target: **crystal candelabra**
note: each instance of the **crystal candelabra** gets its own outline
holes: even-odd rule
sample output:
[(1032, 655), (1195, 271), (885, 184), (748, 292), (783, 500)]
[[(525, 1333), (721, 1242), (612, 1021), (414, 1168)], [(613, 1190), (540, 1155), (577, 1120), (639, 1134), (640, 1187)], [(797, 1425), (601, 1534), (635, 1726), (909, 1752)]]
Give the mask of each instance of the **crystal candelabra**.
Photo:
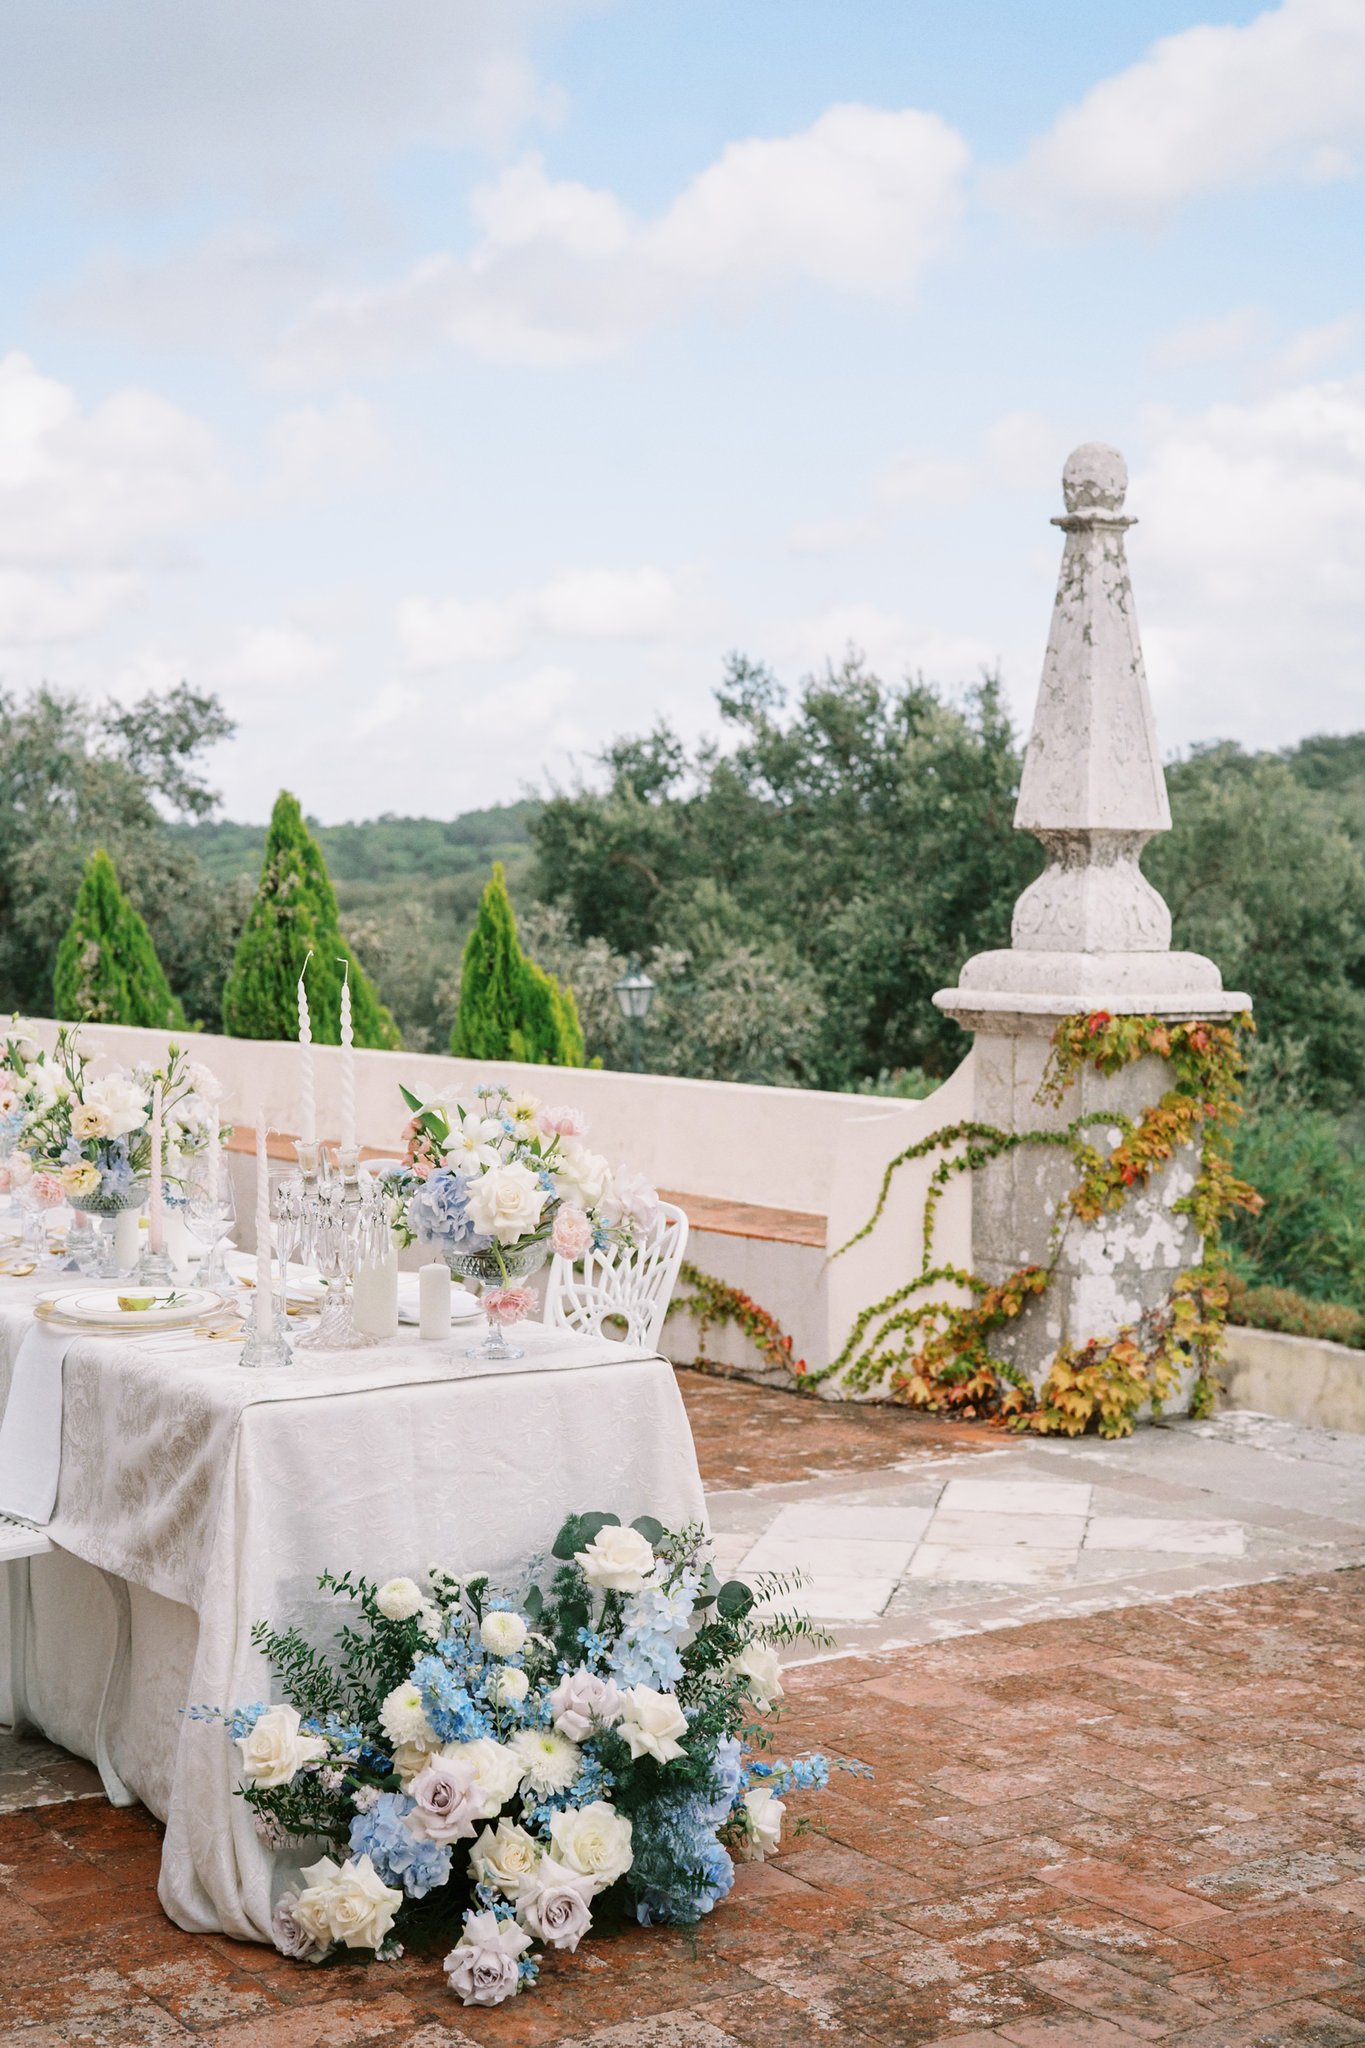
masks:
[(281, 1189), (281, 1267), (286, 1273), (289, 1249), (296, 1248), (301, 1262), (316, 1268), (324, 1284), (323, 1308), (317, 1327), (299, 1340), (299, 1349), (335, 1350), (367, 1347), (377, 1340), (355, 1327), (350, 1287), (358, 1264), (369, 1251), (384, 1207), (379, 1189), (359, 1174), (358, 1155), (352, 1151), (339, 1153), (334, 1167), (317, 1147), (298, 1144), (299, 1169)]

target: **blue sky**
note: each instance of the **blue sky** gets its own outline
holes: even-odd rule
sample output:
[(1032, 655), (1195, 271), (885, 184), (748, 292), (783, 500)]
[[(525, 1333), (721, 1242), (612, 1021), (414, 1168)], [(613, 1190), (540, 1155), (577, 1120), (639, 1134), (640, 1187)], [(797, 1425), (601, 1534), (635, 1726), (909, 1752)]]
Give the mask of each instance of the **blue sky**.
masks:
[(1133, 568), (1160, 733), (1168, 750), (1222, 735), (1265, 746), (1362, 724), (1358, 564), (1365, 525), (1359, 290), (1360, 71), (1365, 19), (1355, 0), (1286, 0), (1277, 8), (799, 0), (478, 0), (139, 0), (9, 0), (0, 49), (0, 679), (127, 696), (185, 679), (220, 692), (240, 730), (215, 763), (230, 815), (260, 818), (282, 782), (325, 820), (400, 810), (448, 814), (586, 771), (603, 741), (666, 716), (691, 736), (712, 727), (711, 693), (730, 648), (767, 659), (789, 683), (856, 644), (888, 678), (916, 668), (954, 689), (997, 663), (1026, 727), (1051, 608), (1061, 461), (1080, 439), (1113, 440), (1130, 459)]

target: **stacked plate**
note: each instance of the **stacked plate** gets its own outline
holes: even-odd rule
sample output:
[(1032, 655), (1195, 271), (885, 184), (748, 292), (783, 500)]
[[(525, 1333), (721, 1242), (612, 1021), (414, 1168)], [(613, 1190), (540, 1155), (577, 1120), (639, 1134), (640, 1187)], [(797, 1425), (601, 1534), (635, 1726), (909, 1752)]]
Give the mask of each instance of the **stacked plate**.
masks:
[(35, 1307), (35, 1314), (41, 1320), (112, 1331), (126, 1331), (183, 1328), (216, 1317), (230, 1306), (228, 1299), (216, 1291), (195, 1287), (141, 1291), (131, 1283), (121, 1288), (103, 1287), (70, 1289), (43, 1298)]

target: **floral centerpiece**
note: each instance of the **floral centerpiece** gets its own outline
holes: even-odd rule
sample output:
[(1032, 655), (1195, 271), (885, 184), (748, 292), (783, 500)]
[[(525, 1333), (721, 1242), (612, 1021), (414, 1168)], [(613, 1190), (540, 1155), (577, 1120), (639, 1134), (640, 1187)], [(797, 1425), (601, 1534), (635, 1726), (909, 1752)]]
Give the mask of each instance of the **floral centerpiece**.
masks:
[[(695, 1924), (731, 1890), (735, 1859), (763, 1858), (779, 1846), (788, 1792), (824, 1786), (831, 1765), (818, 1754), (783, 1763), (767, 1757), (764, 1723), (782, 1697), (777, 1645), (799, 1639), (830, 1640), (802, 1617), (778, 1611), (757, 1619), (754, 1590), (739, 1580), (718, 1584), (700, 1526), (672, 1533), (647, 1516), (626, 1527), (612, 1514), (573, 1515), (515, 1597), (431, 1566), (425, 1590), (406, 1576), (382, 1584), (326, 1573), (320, 1584), (353, 1604), (334, 1665), (294, 1630), (252, 1632), (284, 1681), (285, 1703), (192, 1711), (223, 1722), (242, 1754), (243, 1795), (272, 1845), (328, 1843), (275, 1904), (273, 1938), (286, 1955), (314, 1962), (359, 1949), (389, 1960), (409, 1946), (442, 1951), (449, 1985), (466, 2005), (495, 2005), (536, 1981), (540, 1951), (574, 1948), (597, 1925)], [(769, 1576), (756, 1585), (760, 1600), (782, 1600), (800, 1580)]]
[[(495, 1326), (519, 1320), (534, 1308), (534, 1295), (523, 1284), (553, 1252), (574, 1262), (612, 1242), (629, 1242), (652, 1227), (660, 1213), (657, 1193), (638, 1175), (613, 1172), (605, 1158), (585, 1145), (586, 1123), (575, 1109), (546, 1107), (536, 1095), (496, 1085), (480, 1087), (471, 1100), (450, 1089), (425, 1101), (406, 1089), (402, 1093), (412, 1115), (405, 1131), (404, 1165), (387, 1176), (399, 1242), (428, 1244), (458, 1275), (482, 1283), (482, 1306)], [(503, 1345), (484, 1355), (515, 1356)]]
[(164, 1067), (113, 1068), (96, 1076), (75, 1027), (61, 1026), (54, 1054), (26, 1064), (18, 1145), (36, 1172), (58, 1177), (69, 1203), (97, 1214), (111, 1213), (142, 1200), (152, 1160), (152, 1086), (162, 1081), (163, 1158), (171, 1169), (209, 1142), (218, 1084), (212, 1075), (172, 1043)]

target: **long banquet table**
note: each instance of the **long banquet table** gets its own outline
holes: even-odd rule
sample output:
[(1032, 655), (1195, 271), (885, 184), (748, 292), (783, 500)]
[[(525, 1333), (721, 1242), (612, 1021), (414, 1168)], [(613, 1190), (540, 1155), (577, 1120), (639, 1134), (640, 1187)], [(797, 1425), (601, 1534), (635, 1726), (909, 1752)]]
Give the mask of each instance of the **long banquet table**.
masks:
[[(269, 1373), (241, 1369), (238, 1345), (186, 1336), (75, 1337), (64, 1355), (61, 1472), (47, 1555), (33, 1562), (29, 1689), (33, 1714), (50, 1738), (88, 1757), (116, 1627), (102, 1572), (130, 1589), (132, 1657), (106, 1722), (111, 1761), (126, 1784), (166, 1825), (159, 1898), (170, 1917), (185, 1929), (268, 1940), (272, 1902), (289, 1875), (257, 1837), (249, 1809), (234, 1794), (236, 1753), (222, 1728), (183, 1711), (196, 1703), (226, 1706), (271, 1696), (270, 1673), (249, 1640), (253, 1622), (297, 1623), (324, 1642), (339, 1619), (338, 1603), (317, 1591), (319, 1571), (351, 1569), (380, 1580), (439, 1562), (454, 1571), (513, 1572), (548, 1545), (569, 1510), (613, 1508), (626, 1520), (646, 1511), (675, 1526), (705, 1516), (691, 1435), (671, 1368), (656, 1354), (534, 1326), (517, 1332), (527, 1356), (509, 1369), (466, 1361), (469, 1333), (456, 1326), (449, 1346), (408, 1337), (351, 1353), (297, 1353), (293, 1367)], [(38, 1282), (0, 1278), (0, 1415)], [(7, 1668), (0, 1661), (0, 1722), (9, 1712)]]

